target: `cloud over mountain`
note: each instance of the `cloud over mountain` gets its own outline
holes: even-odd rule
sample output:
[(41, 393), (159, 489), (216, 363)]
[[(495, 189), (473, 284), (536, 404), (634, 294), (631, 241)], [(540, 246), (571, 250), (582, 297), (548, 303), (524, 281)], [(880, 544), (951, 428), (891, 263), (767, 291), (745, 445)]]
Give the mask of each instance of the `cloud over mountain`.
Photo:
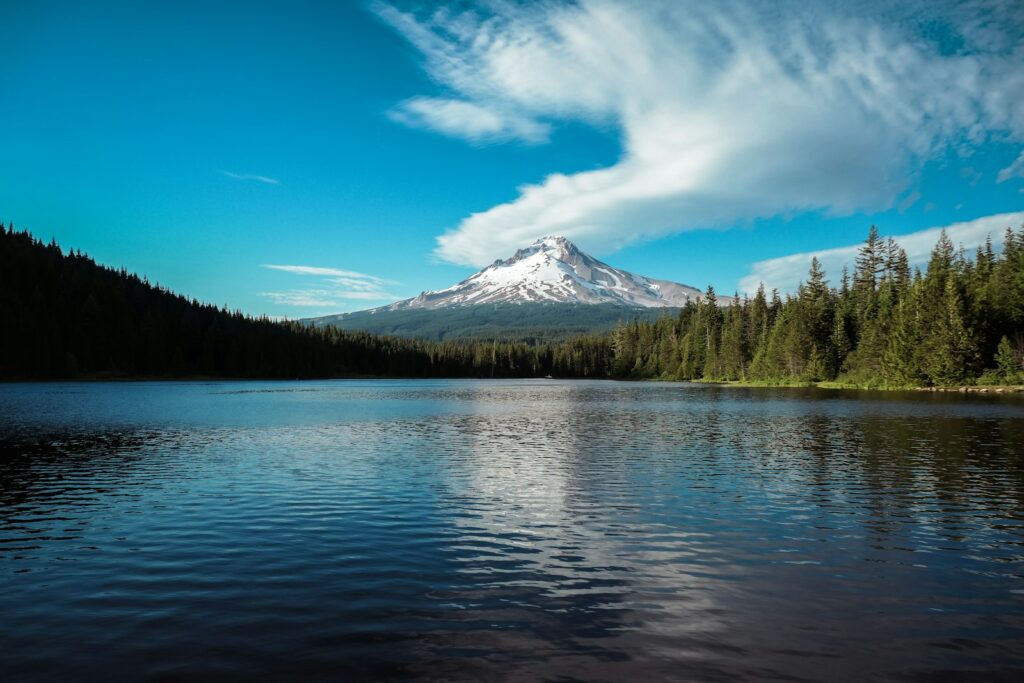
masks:
[(635, 3), (588, 0), (572, 4), (521, 5), (495, 2), (470, 10), (405, 11), (382, 3), (376, 10), (419, 51), (440, 92), (409, 98), (391, 113), (395, 120), (476, 142), (511, 139), (542, 143), (561, 121), (578, 120), (617, 129), (622, 145), (622, 157), (611, 167), (571, 174), (556, 173), (519, 189), (518, 198), (472, 215), (438, 238), (437, 255), (450, 262), (480, 266), (546, 233), (584, 239), (598, 252), (678, 231), (729, 226), (746, 220), (806, 210), (837, 214), (886, 209), (912, 190), (914, 175), (926, 161), (950, 150), (965, 152), (992, 138), (1019, 146), (1024, 139), (1024, 107), (1024, 11), (1014, 2), (906, 3), (895, 9), (883, 3), (859, 3), (854, 10), (832, 3), (649, 2)]

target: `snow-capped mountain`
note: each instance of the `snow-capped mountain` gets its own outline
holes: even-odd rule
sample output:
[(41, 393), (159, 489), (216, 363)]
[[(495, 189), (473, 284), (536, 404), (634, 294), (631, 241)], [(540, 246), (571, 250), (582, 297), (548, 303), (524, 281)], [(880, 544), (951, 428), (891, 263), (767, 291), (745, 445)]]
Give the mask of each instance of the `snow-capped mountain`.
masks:
[(463, 281), (447, 289), (424, 292), (417, 296), (374, 310), (434, 309), (468, 305), (503, 303), (549, 303), (616, 304), (634, 307), (681, 307), (691, 300), (701, 299), (702, 294), (697, 288), (673, 282), (642, 277), (610, 266), (582, 252), (565, 237), (545, 237), (518, 251), (511, 258), (497, 261)]

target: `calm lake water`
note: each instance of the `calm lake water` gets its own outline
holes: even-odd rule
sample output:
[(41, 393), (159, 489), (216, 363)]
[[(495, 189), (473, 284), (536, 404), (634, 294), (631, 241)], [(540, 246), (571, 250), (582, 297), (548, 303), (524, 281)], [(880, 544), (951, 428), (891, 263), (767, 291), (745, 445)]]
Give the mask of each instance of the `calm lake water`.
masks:
[(0, 680), (767, 680), (1024, 680), (1024, 401), (1010, 397), (743, 389), (680, 384), (561, 381), (334, 381), (316, 382), (88, 383), (0, 385)]

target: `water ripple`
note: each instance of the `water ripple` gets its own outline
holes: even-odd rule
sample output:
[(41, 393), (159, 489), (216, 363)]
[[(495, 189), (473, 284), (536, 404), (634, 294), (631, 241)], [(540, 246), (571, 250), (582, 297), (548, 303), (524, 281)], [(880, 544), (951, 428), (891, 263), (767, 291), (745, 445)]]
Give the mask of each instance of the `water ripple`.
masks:
[(23, 681), (124, 679), (407, 680), (1019, 680), (1024, 671), (1024, 404), (1012, 397), (835, 393), (809, 390), (751, 390), (678, 384), (535, 381), (339, 381), (0, 385), (0, 678)]

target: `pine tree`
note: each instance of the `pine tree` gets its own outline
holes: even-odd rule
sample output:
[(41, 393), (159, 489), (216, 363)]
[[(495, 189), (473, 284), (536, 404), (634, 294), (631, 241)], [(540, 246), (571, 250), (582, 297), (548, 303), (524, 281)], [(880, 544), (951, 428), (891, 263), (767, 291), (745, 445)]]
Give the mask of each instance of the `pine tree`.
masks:
[(850, 289), (850, 279), (848, 266), (844, 264), (840, 280), (841, 284), (839, 293), (841, 297), (845, 297), (849, 295)]
[(927, 270), (927, 276), (937, 282), (941, 289), (945, 289), (945, 279), (951, 275), (956, 257), (955, 248), (945, 229), (942, 229), (938, 241), (932, 252)]
[(999, 343), (995, 357), (995, 364), (1001, 379), (1006, 382), (1015, 382), (1021, 379), (1020, 375), (1024, 367), (1021, 362), (1021, 355), (1011, 342), (1008, 337), (1003, 336)]
[(721, 360), (719, 354), (721, 339), (722, 314), (718, 304), (716, 295), (713, 287), (709, 285), (705, 294), (704, 303), (701, 309), (702, 315), (700, 332), (704, 338), (705, 348), (705, 355), (702, 376), (707, 379), (719, 379), (722, 374)]
[(891, 333), (884, 353), (881, 371), (885, 383), (889, 386), (919, 386), (924, 379), (921, 367), (921, 327), (917, 302), (911, 297), (906, 297), (898, 304)]
[(732, 380), (745, 380), (747, 374), (748, 356), (746, 328), (746, 317), (745, 308), (750, 304), (740, 305), (738, 294), (734, 297), (736, 302), (726, 310), (721, 341), (721, 358), (722, 372), (725, 379)]
[(912, 282), (908, 255), (904, 249), (897, 247), (896, 255), (893, 268), (893, 282), (898, 295), (901, 297), (907, 293), (910, 287)]
[(827, 369), (829, 378), (834, 378), (844, 371), (847, 357), (854, 347), (850, 332), (851, 324), (851, 316), (846, 303), (840, 299), (835, 312), (829, 344), (830, 355), (827, 359)]
[(794, 343), (805, 347), (806, 360), (804, 374), (806, 379), (819, 380), (835, 378), (835, 354), (831, 346), (834, 321), (834, 299), (819, 260), (813, 256), (807, 283), (799, 290), (798, 303), (799, 313), (798, 318), (802, 323), (796, 330), (805, 334), (804, 338), (794, 337)]
[(747, 340), (746, 345), (752, 366), (758, 357), (762, 355), (767, 344), (770, 327), (769, 311), (763, 283), (761, 283), (753, 299), (746, 309), (747, 327)]
[(884, 260), (883, 246), (877, 227), (872, 225), (864, 245), (860, 246), (855, 262), (855, 274), (854, 285), (856, 289), (866, 293), (874, 292), (878, 283), (878, 276), (882, 273)]
[(971, 346), (968, 332), (964, 324), (961, 299), (955, 282), (951, 277), (947, 277), (941, 308), (938, 312), (938, 317), (934, 320), (924, 347), (923, 371), (928, 380), (939, 386), (949, 386), (963, 383), (967, 376), (967, 368), (971, 358)]

